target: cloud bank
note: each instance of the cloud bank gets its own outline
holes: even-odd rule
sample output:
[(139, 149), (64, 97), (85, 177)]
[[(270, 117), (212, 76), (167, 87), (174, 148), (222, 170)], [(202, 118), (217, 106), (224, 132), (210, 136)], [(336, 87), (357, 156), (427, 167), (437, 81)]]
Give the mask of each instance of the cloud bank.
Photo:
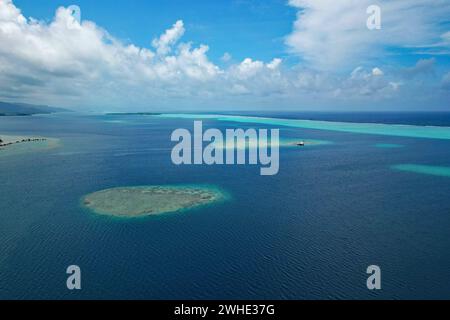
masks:
[[(362, 0), (342, 0), (338, 1), (324, 0), (289, 0), (289, 5), (298, 9), (297, 19), (294, 24), (293, 32), (285, 39), (292, 52), (299, 55), (305, 60), (323, 69), (331, 69), (350, 65), (355, 61), (374, 59), (387, 54), (393, 49), (404, 48), (411, 52), (420, 51), (424, 54), (432, 54), (438, 50), (447, 51), (450, 47), (450, 31), (439, 22), (448, 21), (450, 14), (450, 2), (446, 0), (396, 0), (384, 1)], [(382, 26), (380, 31), (369, 30), (366, 26), (368, 17), (367, 8), (373, 4), (380, 5)]]
[[(368, 30), (364, 29), (366, 16), (354, 8), (364, 7), (365, 1), (346, 0), (338, 7), (330, 5), (331, 1), (290, 0), (290, 5), (299, 10), (292, 34), (286, 40), (292, 51), (308, 62), (290, 66), (277, 56), (270, 61), (255, 60), (250, 57), (238, 63), (231, 63), (231, 53), (224, 53), (222, 61), (227, 66), (221, 66), (208, 59), (208, 45), (203, 44), (196, 46), (189, 42), (182, 42), (186, 27), (181, 19), (151, 42), (151, 48), (142, 48), (132, 44), (125, 44), (91, 21), (79, 21), (70, 8), (58, 7), (52, 22), (45, 22), (25, 17), (11, 0), (0, 0), (0, 99), (49, 104), (98, 110), (160, 110), (164, 108), (192, 109), (211, 108), (304, 108), (320, 106), (377, 104), (381, 101), (391, 106), (406, 93), (416, 91), (416, 86), (422, 86), (421, 94), (434, 96), (432, 90), (439, 88), (446, 94), (446, 78), (441, 75), (435, 85), (428, 84), (423, 87), (422, 71), (430, 68), (428, 61), (418, 62), (408, 70), (381, 66), (374, 63), (368, 66), (358, 61), (367, 61), (367, 52), (380, 53), (379, 44), (409, 46), (415, 50), (443, 50), (450, 42), (446, 33), (435, 37), (436, 32), (429, 20), (443, 14), (434, 10), (419, 17), (418, 36), (402, 35), (406, 26), (394, 17), (386, 17), (387, 23), (396, 26), (384, 36), (367, 37)], [(402, 1), (390, 1), (389, 10), (420, 10), (420, 1), (413, 0), (415, 6), (405, 7)], [(445, 2), (435, 1), (444, 8), (449, 7)], [(408, 79), (403, 76), (409, 72), (415, 76)], [(430, 91), (424, 91), (428, 85)], [(332, 71), (339, 67), (339, 72)]]

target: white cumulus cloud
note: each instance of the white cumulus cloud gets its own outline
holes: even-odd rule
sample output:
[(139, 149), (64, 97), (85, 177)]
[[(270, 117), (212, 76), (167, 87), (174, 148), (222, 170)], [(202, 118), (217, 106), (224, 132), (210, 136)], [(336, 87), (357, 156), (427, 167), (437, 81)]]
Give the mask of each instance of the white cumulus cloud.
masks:
[(358, 63), (382, 56), (391, 48), (411, 48), (419, 46), (425, 47), (434, 46), (436, 42), (441, 46), (450, 46), (445, 28), (439, 21), (445, 21), (450, 15), (450, 2), (446, 0), (382, 0), (375, 2), (381, 8), (382, 30), (369, 30), (366, 23), (369, 16), (366, 11), (369, 6), (374, 4), (373, 0), (342, 0), (338, 1), (326, 0), (289, 0), (289, 4), (298, 10), (293, 32), (285, 39), (292, 52), (299, 55), (305, 60), (319, 68), (329, 70), (344, 67), (352, 67), (353, 63)]
[(182, 20), (178, 20), (175, 24), (157, 39), (153, 40), (152, 44), (156, 49), (158, 54), (164, 55), (170, 52), (171, 46), (175, 44), (185, 33), (184, 24)]
[[(362, 17), (353, 10), (364, 7), (365, 0), (342, 0), (337, 7), (332, 1), (318, 0), (291, 0), (290, 4), (300, 10), (292, 33), (287, 40), (292, 49), (308, 62), (292, 65), (279, 58), (263, 61), (249, 57), (236, 62), (229, 52), (222, 57), (222, 66), (215, 64), (208, 56), (209, 47), (205, 44), (198, 45), (183, 41), (186, 26), (180, 19), (152, 41), (148, 48), (121, 41), (93, 22), (77, 19), (70, 8), (59, 7), (50, 22), (24, 16), (11, 0), (0, 0), (0, 100), (40, 103), (76, 108), (77, 107), (98, 110), (147, 110), (151, 108), (212, 106), (217, 108), (234, 106), (259, 108), (265, 106), (309, 107), (315, 104), (330, 105), (341, 99), (348, 101), (355, 99), (361, 104), (372, 104), (372, 98), (389, 99), (407, 89), (411, 82), (418, 82), (410, 91), (412, 97), (420, 93), (423, 97), (427, 86), (433, 91), (432, 82), (428, 78), (425, 87), (422, 76), (433, 77), (436, 61), (432, 59), (418, 59), (416, 65), (395, 71), (381, 64), (368, 61), (359, 64), (356, 58), (371, 48), (375, 50), (376, 46), (373, 38), (365, 39), (368, 31), (359, 27), (361, 23), (365, 26), (365, 9)], [(431, 14), (428, 10), (419, 19), (419, 44), (435, 27), (425, 27), (422, 23), (436, 16), (431, 5)], [(339, 73), (324, 69), (323, 65), (334, 66), (341, 65), (343, 60), (350, 65), (353, 72)], [(386, 32), (395, 39), (405, 32), (401, 23), (398, 30)], [(427, 43), (443, 42), (447, 36), (441, 32), (435, 40), (432, 36)], [(436, 76), (436, 86), (440, 88), (446, 83), (441, 74)], [(405, 34), (401, 43), (410, 43), (411, 32)], [(409, 7), (392, 0), (400, 9)], [(387, 42), (374, 34), (382, 44)], [(420, 0), (410, 0), (418, 5)], [(395, 19), (387, 17), (383, 21)]]
[[(143, 48), (130, 44), (125, 44), (91, 21), (78, 21), (68, 8), (61, 7), (57, 9), (54, 19), (49, 23), (30, 18), (26, 18), (11, 0), (0, 0), (0, 98), (34, 101), (78, 104), (126, 107), (125, 103), (136, 106), (135, 102), (144, 105), (156, 100), (160, 103), (172, 98), (179, 99), (189, 96), (192, 100), (243, 92), (242, 88), (256, 88), (259, 80), (251, 78), (258, 76), (264, 78), (266, 74), (275, 73), (282, 61), (277, 58), (268, 64), (248, 58), (238, 65), (231, 65), (228, 70), (223, 70), (209, 59), (207, 55), (209, 47), (205, 45), (194, 46), (188, 42), (180, 42), (185, 30), (183, 21), (179, 20), (159, 37), (152, 41), (152, 48)], [(266, 79), (263, 86), (258, 87), (256, 94), (266, 94), (261, 91), (275, 85)], [(250, 84), (240, 82), (246, 79)]]

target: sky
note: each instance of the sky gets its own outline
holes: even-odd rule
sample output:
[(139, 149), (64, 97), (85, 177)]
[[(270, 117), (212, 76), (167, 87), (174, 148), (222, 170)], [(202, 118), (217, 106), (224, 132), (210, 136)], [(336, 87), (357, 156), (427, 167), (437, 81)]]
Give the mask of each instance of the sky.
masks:
[[(0, 0), (0, 100), (52, 105), (83, 111), (229, 111), (237, 110), (268, 111), (421, 111), (450, 110), (450, 1), (446, 0), (285, 0), (219, 0), (211, 1), (153, 0), (57, 0)], [(380, 9), (380, 28), (371, 30), (366, 25), (372, 13), (366, 11), (373, 4)]]

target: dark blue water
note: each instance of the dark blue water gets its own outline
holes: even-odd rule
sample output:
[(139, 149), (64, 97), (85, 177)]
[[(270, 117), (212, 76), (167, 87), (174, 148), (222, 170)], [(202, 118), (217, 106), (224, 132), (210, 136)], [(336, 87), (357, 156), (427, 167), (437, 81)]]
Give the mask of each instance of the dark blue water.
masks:
[[(281, 149), (280, 174), (269, 177), (259, 176), (259, 166), (174, 166), (170, 159), (171, 143), (169, 138), (172, 130), (182, 127), (192, 128), (192, 120), (162, 119), (133, 116), (116, 117), (77, 115), (0, 118), (0, 132), (60, 137), (63, 146), (48, 151), (0, 158), (0, 298), (127, 299), (360, 299), (450, 298), (450, 178), (390, 170), (392, 164), (409, 163), (450, 166), (450, 141), (393, 137), (286, 128), (281, 128), (281, 137), (326, 140), (334, 144), (300, 149)], [(110, 187), (155, 184), (215, 184), (231, 194), (228, 202), (179, 214), (135, 220), (120, 220), (94, 215), (80, 207), (80, 198), (86, 194)], [(366, 287), (366, 267), (375, 264), (382, 268), (382, 291), (370, 292)], [(71, 292), (66, 289), (66, 267), (75, 264), (82, 269), (82, 291)], [(231, 128), (244, 125), (207, 120), (204, 127)], [(375, 148), (378, 143), (400, 144), (405, 147), (393, 149)], [(124, 120), (118, 124), (105, 121)]]

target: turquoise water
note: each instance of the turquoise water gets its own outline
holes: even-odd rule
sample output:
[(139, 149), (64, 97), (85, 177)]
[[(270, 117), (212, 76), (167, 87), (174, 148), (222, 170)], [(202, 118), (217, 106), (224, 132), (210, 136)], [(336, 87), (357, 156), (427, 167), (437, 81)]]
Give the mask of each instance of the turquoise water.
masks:
[[(178, 128), (193, 129), (192, 118), (140, 116), (72, 115), (0, 118), (0, 132), (60, 138), (60, 147), (44, 151), (0, 158), (0, 299), (94, 299), (385, 299), (450, 298), (450, 179), (442, 176), (409, 171), (392, 170), (394, 165), (409, 164), (446, 168), (450, 167), (450, 142), (446, 139), (425, 139), (408, 136), (368, 134), (328, 129), (330, 124), (319, 122), (324, 129), (306, 128), (289, 125), (272, 126), (272, 120), (223, 121), (214, 117), (204, 120), (204, 128), (280, 128), (280, 137), (285, 141), (305, 140), (330, 142), (309, 148), (280, 148), (280, 174), (273, 176), (260, 177), (259, 166), (174, 166), (170, 160), (172, 131)], [(231, 196), (226, 201), (176, 214), (163, 215), (141, 219), (114, 219), (94, 214), (80, 204), (80, 198), (93, 192), (116, 187), (147, 185), (213, 185)], [(374, 263), (382, 268), (382, 292), (369, 292), (366, 288), (366, 268)], [(66, 267), (73, 264), (79, 265), (82, 271), (82, 291), (70, 293), (66, 288)], [(392, 144), (405, 146), (399, 149), (374, 148), (378, 144)], [(390, 132), (398, 130), (383, 125), (374, 127)], [(434, 130), (407, 127), (407, 131), (427, 131)], [(355, 126), (336, 124), (338, 128)]]
[(390, 124), (368, 123), (357, 123), (307, 120), (268, 118), (245, 116), (231, 116), (217, 115), (195, 114), (164, 114), (159, 116), (169, 118), (212, 119), (223, 121), (258, 124), (276, 126), (284, 126), (297, 128), (323, 130), (355, 133), (404, 137), (438, 139), (442, 139), (446, 140), (450, 139), (450, 127), (433, 126), (400, 125)]
[(405, 147), (403, 145), (395, 144), (379, 143), (374, 145), (376, 146), (375, 147), (379, 148), (383, 148), (392, 149)]
[(446, 177), (450, 177), (450, 166), (445, 167), (443, 166), (420, 165), (417, 164), (402, 164), (398, 165), (394, 165), (392, 168), (397, 170), (417, 173), (422, 174), (438, 176)]
[(5, 147), (0, 147), (0, 157), (8, 157), (17, 156), (23, 154), (33, 153), (40, 152), (44, 152), (58, 147), (59, 143), (60, 143), (58, 139), (48, 139), (44, 141), (38, 141), (19, 143), (15, 144)]

